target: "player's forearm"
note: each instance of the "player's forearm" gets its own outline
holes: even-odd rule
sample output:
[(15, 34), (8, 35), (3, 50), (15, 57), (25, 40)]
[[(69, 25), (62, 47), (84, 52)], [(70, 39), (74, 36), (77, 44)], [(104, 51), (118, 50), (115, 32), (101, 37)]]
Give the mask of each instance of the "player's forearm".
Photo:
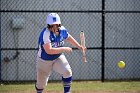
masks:
[(61, 47), (57, 48), (52, 48), (48, 50), (45, 51), (49, 54), (58, 54), (64, 52), (65, 52), (65, 47)]
[(81, 49), (81, 45), (70, 35), (68, 39), (67, 40), (70, 44), (71, 42), (71, 44), (79, 49)]
[(51, 43), (48, 43), (43, 45), (44, 49), (47, 54), (57, 54), (65, 52), (72, 52), (72, 48), (68, 47), (59, 47), (55, 48), (51, 46)]

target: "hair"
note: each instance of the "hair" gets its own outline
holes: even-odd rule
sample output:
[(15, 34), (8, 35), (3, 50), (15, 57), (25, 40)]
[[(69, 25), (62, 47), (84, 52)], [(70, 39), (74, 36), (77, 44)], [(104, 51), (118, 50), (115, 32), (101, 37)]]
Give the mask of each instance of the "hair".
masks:
[[(53, 27), (54, 26), (52, 26), (48, 24), (47, 25), (48, 30), (49, 29)], [(59, 27), (61, 27), (61, 24), (58, 24)]]

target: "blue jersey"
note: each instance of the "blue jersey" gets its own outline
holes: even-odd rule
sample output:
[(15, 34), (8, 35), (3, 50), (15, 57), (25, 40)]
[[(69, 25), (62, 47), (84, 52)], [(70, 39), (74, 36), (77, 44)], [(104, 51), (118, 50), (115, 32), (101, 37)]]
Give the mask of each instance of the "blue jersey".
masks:
[(48, 54), (46, 53), (44, 48), (43, 45), (49, 43), (51, 43), (52, 47), (56, 47), (55, 48), (59, 47), (63, 47), (64, 45), (64, 39), (67, 39), (69, 35), (69, 34), (65, 28), (63, 27), (65, 26), (61, 26), (59, 29), (59, 33), (61, 33), (57, 36), (52, 32), (50, 31), (46, 28), (44, 28), (40, 34), (38, 42), (38, 56), (44, 60), (54, 60), (58, 58), (61, 54), (62, 53), (58, 54)]

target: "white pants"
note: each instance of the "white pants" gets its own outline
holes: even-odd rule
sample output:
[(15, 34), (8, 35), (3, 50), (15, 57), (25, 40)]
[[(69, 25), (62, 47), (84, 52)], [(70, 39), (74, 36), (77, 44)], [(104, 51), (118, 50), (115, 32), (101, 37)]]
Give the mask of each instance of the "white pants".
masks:
[(73, 75), (72, 74), (71, 68), (65, 56), (62, 54), (63, 55), (59, 55), (61, 56), (55, 60), (51, 61), (47, 61), (40, 59), (42, 58), (37, 57), (36, 70), (37, 68), (37, 78), (36, 87), (39, 89), (44, 89), (47, 84), (49, 77), (51, 74), (52, 70), (56, 71), (57, 72), (63, 76), (63, 78), (67, 78)]

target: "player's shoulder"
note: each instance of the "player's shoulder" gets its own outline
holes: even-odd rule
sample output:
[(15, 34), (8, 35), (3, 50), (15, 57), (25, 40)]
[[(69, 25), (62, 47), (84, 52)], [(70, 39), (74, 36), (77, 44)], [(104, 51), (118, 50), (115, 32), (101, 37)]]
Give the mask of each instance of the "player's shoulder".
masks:
[(50, 30), (49, 32), (48, 28), (43, 28), (42, 32), (40, 33), (43, 35), (50, 35)]

